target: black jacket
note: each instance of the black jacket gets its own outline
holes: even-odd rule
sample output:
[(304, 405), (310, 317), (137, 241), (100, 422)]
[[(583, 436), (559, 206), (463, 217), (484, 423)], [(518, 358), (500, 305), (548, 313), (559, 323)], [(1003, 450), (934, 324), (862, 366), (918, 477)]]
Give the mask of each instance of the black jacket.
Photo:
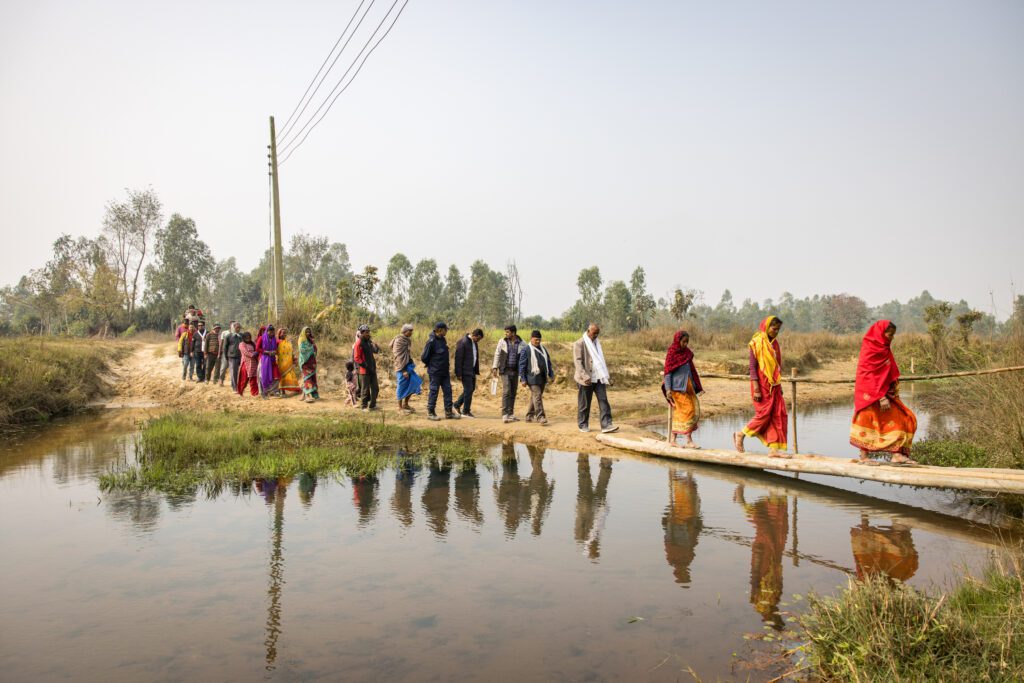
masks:
[(432, 332), (429, 336), (421, 356), (421, 360), (430, 376), (443, 376), (449, 374), (449, 365), (450, 359), (449, 348), (445, 337), (438, 337)]
[[(454, 374), (460, 379), (464, 376), (472, 376), (479, 375), (479, 351), (476, 341), (475, 343), (469, 335), (464, 335), (456, 344), (454, 363)], [(474, 361), (474, 349), (478, 352)]]

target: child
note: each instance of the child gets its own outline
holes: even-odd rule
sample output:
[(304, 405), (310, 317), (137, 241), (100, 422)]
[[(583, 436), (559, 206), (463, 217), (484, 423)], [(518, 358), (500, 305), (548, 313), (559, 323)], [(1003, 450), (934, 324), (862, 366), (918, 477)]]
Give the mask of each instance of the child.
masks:
[(355, 369), (355, 363), (351, 360), (346, 362), (346, 383), (347, 391), (346, 404), (354, 406), (357, 404), (357, 389)]

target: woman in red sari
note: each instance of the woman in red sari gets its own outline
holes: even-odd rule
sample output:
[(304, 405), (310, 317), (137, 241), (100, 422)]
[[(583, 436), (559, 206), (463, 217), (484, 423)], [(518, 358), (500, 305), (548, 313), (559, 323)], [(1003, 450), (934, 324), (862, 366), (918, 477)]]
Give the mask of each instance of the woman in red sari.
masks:
[(851, 424), (850, 443), (860, 450), (859, 463), (874, 465), (881, 464), (871, 459), (870, 453), (892, 453), (891, 462), (897, 464), (917, 464), (909, 456), (917, 424), (916, 416), (899, 398), (898, 388), (899, 370), (890, 347), (897, 327), (887, 319), (874, 322), (863, 338), (857, 369), (855, 389), (855, 413)]
[(745, 436), (756, 437), (770, 449), (770, 457), (791, 458), (785, 452), (787, 448), (788, 416), (781, 384), (781, 350), (777, 337), (783, 322), (777, 316), (768, 316), (761, 323), (758, 331), (752, 338), (748, 345), (750, 349), (749, 360), (752, 398), (755, 406), (755, 416), (742, 431), (734, 433), (734, 445), (738, 452), (745, 452), (743, 444)]
[(245, 387), (249, 386), (253, 396), (258, 395), (258, 374), (257, 370), (258, 356), (255, 345), (249, 332), (245, 332), (242, 336), (242, 342), (238, 345), (241, 359), (236, 385), (239, 395), (244, 396)]

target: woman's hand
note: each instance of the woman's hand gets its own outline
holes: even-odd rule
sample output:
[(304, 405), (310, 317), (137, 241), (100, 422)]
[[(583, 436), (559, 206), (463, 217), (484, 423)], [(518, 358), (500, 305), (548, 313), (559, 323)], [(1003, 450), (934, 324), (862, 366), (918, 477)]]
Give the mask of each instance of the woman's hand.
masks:
[(760, 389), (758, 389), (754, 391), (753, 396), (753, 400), (758, 403), (762, 401), (763, 397), (762, 393)]
[(407, 371), (403, 371), (402, 374), (405, 379), (407, 379), (410, 377), (410, 373)]
[(883, 411), (887, 411), (890, 409), (891, 405), (890, 399), (887, 397), (882, 397), (879, 401), (880, 406)]
[(697, 393), (697, 396), (702, 396), (706, 393), (704, 392), (706, 391), (702, 390)]

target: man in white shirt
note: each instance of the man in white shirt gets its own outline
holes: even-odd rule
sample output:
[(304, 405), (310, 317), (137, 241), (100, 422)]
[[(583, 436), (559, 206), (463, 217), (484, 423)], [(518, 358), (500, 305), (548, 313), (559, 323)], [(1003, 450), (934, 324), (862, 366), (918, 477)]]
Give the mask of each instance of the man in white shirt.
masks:
[(607, 399), (607, 387), (612, 384), (609, 372), (598, 337), (600, 333), (600, 327), (595, 323), (590, 323), (584, 335), (573, 344), (573, 352), (575, 369), (574, 378), (578, 385), (578, 427), (581, 432), (590, 432), (589, 421), (593, 397), (596, 395), (598, 400), (601, 430), (604, 434), (617, 431), (618, 427), (613, 425), (610, 405)]

